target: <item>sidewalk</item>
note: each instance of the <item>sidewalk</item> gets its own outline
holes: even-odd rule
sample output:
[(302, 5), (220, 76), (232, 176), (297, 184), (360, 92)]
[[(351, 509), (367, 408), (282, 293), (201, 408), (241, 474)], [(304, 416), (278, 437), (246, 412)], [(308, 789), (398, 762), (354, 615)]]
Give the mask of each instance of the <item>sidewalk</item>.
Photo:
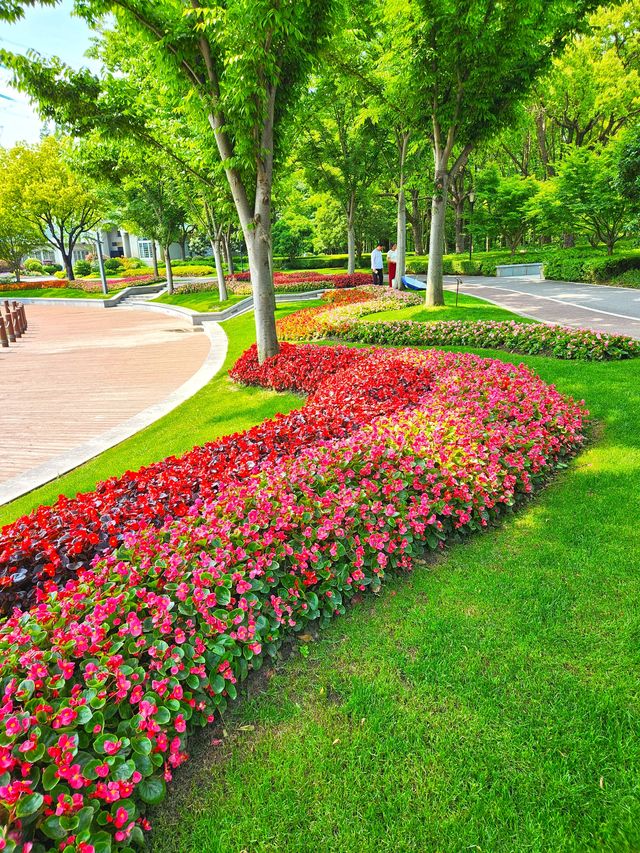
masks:
[[(623, 334), (640, 340), (640, 317), (637, 304), (640, 296), (637, 290), (560, 282), (510, 278), (499, 279), (491, 278), (462, 277), (461, 293), (484, 299), (512, 311), (545, 323), (592, 329), (613, 334)], [(445, 289), (456, 291), (456, 277), (446, 277)], [(615, 291), (615, 304), (609, 291)], [(592, 302), (591, 307), (583, 303)]]
[(27, 305), (29, 328), (25, 336), (9, 348), (0, 350), (0, 503), (5, 502), (8, 484), (33, 472), (51, 470), (50, 480), (61, 471), (55, 467), (62, 457), (164, 400), (192, 377), (207, 360), (211, 344), (208, 335), (194, 333), (190, 325), (179, 319), (142, 310), (99, 311), (84, 307)]

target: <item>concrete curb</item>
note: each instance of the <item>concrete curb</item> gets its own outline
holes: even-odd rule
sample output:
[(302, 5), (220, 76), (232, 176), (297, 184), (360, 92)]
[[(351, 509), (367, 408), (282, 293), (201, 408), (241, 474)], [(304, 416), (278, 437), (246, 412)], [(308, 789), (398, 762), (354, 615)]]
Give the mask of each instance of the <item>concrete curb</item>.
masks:
[[(68, 306), (104, 307), (105, 308), (114, 307), (129, 296), (145, 294), (158, 293), (167, 286), (164, 284), (131, 286), (106, 299), (55, 297), (27, 297), (15, 299), (23, 304), (45, 304)], [(13, 300), (10, 292), (4, 293), (0, 292), (0, 301), (5, 299)]]
[[(228, 346), (227, 336), (220, 325), (212, 321), (203, 325), (203, 330), (210, 340), (209, 353), (204, 363), (195, 374), (163, 400), (147, 408), (116, 426), (72, 449), (49, 460), (45, 463), (0, 484), (0, 505), (4, 505), (65, 474), (127, 439), (155, 422), (184, 402), (209, 383), (222, 367), (226, 357)], [(73, 303), (77, 300), (64, 300)]]

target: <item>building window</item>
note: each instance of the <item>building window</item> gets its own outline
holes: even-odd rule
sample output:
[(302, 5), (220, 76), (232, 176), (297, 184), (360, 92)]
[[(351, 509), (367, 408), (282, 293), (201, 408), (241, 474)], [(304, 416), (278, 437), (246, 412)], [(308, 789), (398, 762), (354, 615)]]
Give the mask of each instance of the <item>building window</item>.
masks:
[(85, 260), (89, 250), (83, 249), (74, 250), (72, 254), (74, 264), (78, 260)]
[(153, 257), (152, 248), (152, 241), (149, 239), (138, 239), (138, 247), (139, 257), (142, 259), (150, 259)]

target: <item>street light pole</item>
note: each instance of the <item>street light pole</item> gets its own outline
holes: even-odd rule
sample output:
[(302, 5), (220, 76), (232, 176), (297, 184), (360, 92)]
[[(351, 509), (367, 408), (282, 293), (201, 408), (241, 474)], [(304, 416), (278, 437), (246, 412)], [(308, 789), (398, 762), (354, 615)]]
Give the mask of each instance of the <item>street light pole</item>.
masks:
[(473, 213), (475, 198), (475, 194), (473, 190), (471, 190), (468, 197), (469, 201), (470, 210), (469, 223), (469, 261), (471, 262), (472, 258), (473, 244), (473, 240), (472, 223)]
[(96, 236), (95, 234), (99, 269), (102, 287), (103, 294), (108, 295), (108, 289), (103, 257), (101, 240), (99, 231), (96, 231)]

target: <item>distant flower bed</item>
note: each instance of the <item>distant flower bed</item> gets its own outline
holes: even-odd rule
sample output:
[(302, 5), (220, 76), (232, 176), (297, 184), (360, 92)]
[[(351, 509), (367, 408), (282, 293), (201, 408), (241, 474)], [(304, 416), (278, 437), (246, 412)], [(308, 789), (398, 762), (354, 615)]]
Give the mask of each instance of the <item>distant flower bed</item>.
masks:
[(328, 299), (326, 305), (302, 309), (278, 321), (277, 327), (280, 335), (289, 340), (307, 340), (331, 338), (378, 345), (409, 346), (459, 346), (489, 348), (530, 355), (547, 355), (557, 358), (595, 361), (602, 360), (617, 360), (640, 356), (640, 342), (626, 336), (554, 325), (519, 323), (515, 321), (447, 321), (425, 322), (406, 320), (383, 322), (367, 322), (360, 318), (394, 308), (421, 303), (421, 296), (390, 290), (381, 290), (371, 287), (350, 291), (348, 299), (341, 299), (342, 294), (324, 294), (339, 299)]
[[(231, 373), (240, 382), (307, 392), (305, 407), (255, 428), (103, 485), (94, 493), (39, 510), (4, 531), (2, 559), (6, 567), (17, 551), (43, 554), (48, 585), (28, 614), (17, 611), (0, 626), (0, 761), (3, 771), (0, 792), (6, 850), (27, 850), (33, 841), (41, 851), (103, 852), (143, 844), (145, 805), (159, 803), (174, 769), (187, 759), (187, 734), (211, 721), (237, 694), (237, 684), (276, 652), (286, 635), (324, 624), (369, 588), (377, 592), (389, 571), (407, 571), (426, 548), (437, 549), (453, 534), (484, 529), (538, 487), (583, 444), (583, 410), (525, 368), (465, 354), (284, 345), (280, 354), (259, 366), (255, 348), (244, 354)], [(37, 581), (24, 561), (7, 594)], [(64, 554), (64, 572), (59, 575), (56, 560)], [(87, 542), (83, 524), (93, 529)]]
[(331, 331), (331, 335), (355, 342), (401, 346), (459, 346), (498, 349), (509, 352), (532, 355), (547, 355), (561, 359), (572, 359), (592, 361), (618, 360), (640, 356), (640, 342), (624, 335), (609, 334), (591, 330), (541, 324), (526, 324), (513, 321), (439, 322), (419, 322), (406, 320), (389, 322), (353, 322), (345, 324), (337, 323)]
[(19, 283), (4, 283), (0, 284), (0, 292), (4, 292), (19, 291), (27, 289), (31, 290), (68, 288), (70, 286), (68, 281), (64, 279), (55, 279), (44, 281), (23, 281)]
[[(290, 273), (274, 273), (274, 286), (277, 293), (292, 293), (333, 288), (337, 289), (348, 288), (371, 284), (371, 276), (363, 273), (345, 274), (321, 274), (313, 272), (294, 272)], [(251, 295), (250, 273), (239, 273), (230, 281), (229, 285), (232, 292), (239, 295)]]
[(397, 309), (420, 304), (422, 300), (421, 295), (368, 285), (349, 290), (327, 291), (323, 296), (324, 304), (294, 312), (277, 321), (277, 329), (280, 336), (288, 340), (313, 340), (335, 334), (336, 330), (358, 317), (386, 310)]

